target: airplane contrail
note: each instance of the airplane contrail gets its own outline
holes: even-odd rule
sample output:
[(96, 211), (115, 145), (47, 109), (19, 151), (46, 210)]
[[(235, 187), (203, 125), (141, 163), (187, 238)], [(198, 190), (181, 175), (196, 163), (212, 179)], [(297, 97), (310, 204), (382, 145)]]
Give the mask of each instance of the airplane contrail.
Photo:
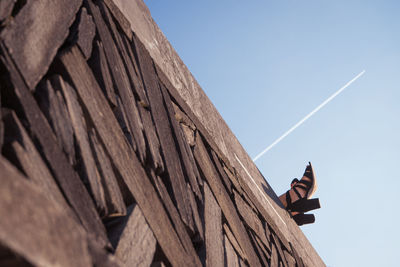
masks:
[(301, 120), (297, 123), (280, 137), (277, 139), (270, 145), (261, 152), (255, 157), (254, 157), (253, 161), (255, 161), (265, 154), (267, 152), (298, 127), (323, 107), (332, 100), (344, 90), (360, 77), (365, 73), (365, 70), (364, 70), (347, 83), (341, 88), (327, 99), (321, 104)]

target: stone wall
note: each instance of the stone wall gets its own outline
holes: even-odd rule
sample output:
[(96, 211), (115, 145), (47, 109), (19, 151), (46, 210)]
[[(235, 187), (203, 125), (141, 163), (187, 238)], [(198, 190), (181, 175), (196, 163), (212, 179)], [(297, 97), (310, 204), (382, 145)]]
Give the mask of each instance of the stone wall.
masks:
[[(223, 266), (320, 266), (324, 265), (301, 231), (278, 202), (277, 198), (197, 83), (153, 21), (143, 2), (115, 0), (31, 1), (3, 0), (0, 10), (1, 108), (0, 133), (1, 163), (0, 212), (0, 266), (7, 266), (190, 266), (194, 265)], [(263, 184), (266, 191), (259, 190)]]

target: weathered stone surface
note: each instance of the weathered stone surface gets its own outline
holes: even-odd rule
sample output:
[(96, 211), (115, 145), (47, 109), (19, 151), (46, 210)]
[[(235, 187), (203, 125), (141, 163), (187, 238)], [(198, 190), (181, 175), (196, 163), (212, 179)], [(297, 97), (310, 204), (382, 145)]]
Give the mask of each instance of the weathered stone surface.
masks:
[[(165, 209), (139, 160), (125, 138), (103, 94), (85, 61), (82, 54), (77, 47), (72, 47), (71, 50), (62, 55), (61, 59), (70, 76), (71, 76), (78, 93), (90, 115), (102, 141), (105, 145), (108, 152), (117, 168), (142, 211), (147, 221), (164, 252), (170, 261), (177, 266), (200, 266), (199, 260), (186, 252), (183, 248), (167, 214)], [(83, 73), (87, 75), (80, 75)]]
[(90, 57), (92, 50), (93, 45), (92, 47), (94, 37), (96, 32), (96, 28), (92, 18), (87, 12), (86, 8), (82, 8), (79, 16), (78, 37), (77, 43), (81, 50), (85, 56), (86, 60)]
[(261, 174), (258, 169), (206, 95), (152, 18), (148, 9), (142, 0), (127, 1), (121, 0), (114, 0), (115, 4), (119, 7), (129, 21), (133, 31), (146, 47), (159, 69), (165, 74), (166, 78), (183, 101), (190, 110), (195, 118), (190, 118), (201, 123), (200, 131), (209, 138), (210, 145), (220, 153), (230, 165), (234, 167), (243, 180), (253, 192), (254, 197), (259, 201), (260, 205), (264, 210), (264, 214), (268, 214), (273, 223), (275, 229), (280, 231), (287, 240), (298, 246), (306, 249), (299, 251), (301, 255), (309, 265), (323, 265), (322, 259), (318, 255), (297, 225), (292, 220), (284, 209), (280, 206), (280, 202), (277, 196)]
[(62, 44), (68, 35), (68, 31), (83, 0), (41, 0), (39, 1), (28, 1), (15, 18), (4, 30), (1, 35), (11, 55), (29, 87), (32, 89), (46, 72), (58, 49)]
[(4, 157), (0, 156), (0, 175), (2, 184), (0, 188), (0, 243), (11, 249), (36, 266), (90, 266), (91, 260), (88, 251), (86, 237), (84, 229), (65, 213), (62, 207), (57, 201), (52, 201), (46, 196), (46, 192), (39, 187), (24, 178)]
[(5, 19), (9, 16), (10, 16), (13, 8), (16, 1), (17, 0), (3, 0), (1, 1), (0, 2), (0, 22)]
[(115, 254), (122, 262), (128, 266), (141, 266), (145, 267), (150, 265), (153, 259), (156, 248), (156, 240), (153, 233), (147, 223), (138, 205), (134, 206), (117, 246)]
[[(6, 175), (4, 188), (0, 188), (0, 265), (19, 264), (74, 266), (84, 265), (103, 266), (141, 265), (148, 266), (198, 266), (202, 265), (223, 266), (324, 266), (322, 262), (297, 226), (277, 203), (278, 199), (171, 46), (155, 24), (142, 0), (86, 0), (82, 3), (75, 0), (68, 5), (60, 0), (51, 3), (47, 0), (32, 1), (18, 1), (12, 11), (15, 21), (10, 17), (1, 23), (0, 56), (1, 115), (0, 124), (0, 181)], [(26, 36), (25, 26), (31, 22), (37, 36)], [(27, 56), (20, 52), (33, 45), (33, 52)], [(9, 218), (22, 233), (10, 228)], [(35, 233), (23, 237), (28, 229)], [(40, 79), (44, 89), (35, 85)], [(126, 215), (129, 206), (135, 209)], [(32, 16), (43, 11), (43, 16)], [(55, 32), (57, 26), (63, 34)], [(56, 21), (51, 15), (59, 15)], [(7, 4), (15, 1), (2, 0)], [(24, 39), (28, 44), (18, 42)], [(60, 15), (62, 7), (65, 14)]]

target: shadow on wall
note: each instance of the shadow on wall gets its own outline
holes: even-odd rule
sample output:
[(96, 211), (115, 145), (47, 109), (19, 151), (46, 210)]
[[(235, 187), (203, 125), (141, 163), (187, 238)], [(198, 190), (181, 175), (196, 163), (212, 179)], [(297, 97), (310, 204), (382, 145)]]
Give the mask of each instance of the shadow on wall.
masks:
[(268, 188), (269, 187), (268, 189), (263, 183), (262, 185), (263, 189), (266, 194), (279, 206), (284, 209), (285, 209), (285, 208), (282, 203), (279, 199), (277, 195), (275, 193), (269, 186), (268, 184)]
[(263, 182), (262, 185), (263, 189), (266, 194), (280, 207), (284, 209), (286, 209), (285, 208), (277, 195), (272, 189), (272, 187), (270, 186), (265, 178), (259, 170), (258, 170), (260, 175), (264, 178), (264, 182), (266, 183), (266, 186)]

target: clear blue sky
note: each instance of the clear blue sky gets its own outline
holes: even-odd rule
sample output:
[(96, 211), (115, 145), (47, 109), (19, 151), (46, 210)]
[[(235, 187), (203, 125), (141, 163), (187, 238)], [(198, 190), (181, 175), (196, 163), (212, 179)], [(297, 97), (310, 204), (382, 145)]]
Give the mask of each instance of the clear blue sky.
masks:
[(356, 75), (365, 69), (366, 73), (346, 90), (255, 163), (278, 195), (286, 190), (292, 178), (301, 176), (308, 161), (313, 163), (317, 175), (319, 187), (316, 196), (320, 198), (322, 208), (315, 212), (317, 223), (301, 227), (327, 265), (336, 267), (373, 266), (399, 266), (400, 232), (399, 228), (400, 146), (400, 1), (339, 0), (335, 1), (306, 0), (262, 1), (225, 1), (176, 1), (146, 0), (153, 17), (251, 157), (255, 156)]

